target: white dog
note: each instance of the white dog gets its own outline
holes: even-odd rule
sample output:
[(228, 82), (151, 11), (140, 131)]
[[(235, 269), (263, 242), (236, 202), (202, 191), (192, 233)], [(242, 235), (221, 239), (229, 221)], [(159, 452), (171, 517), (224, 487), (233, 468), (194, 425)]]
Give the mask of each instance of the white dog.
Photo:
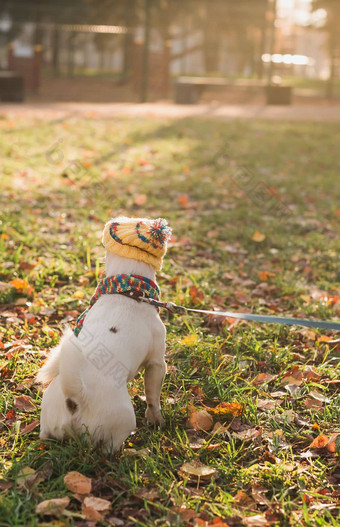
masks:
[(103, 243), (106, 249), (106, 278), (99, 283), (88, 309), (79, 317), (75, 331), (68, 330), (63, 337), (59, 346), (54, 349), (38, 373), (37, 380), (43, 384), (49, 384), (43, 395), (41, 411), (41, 424), (40, 437), (44, 439), (51, 437), (62, 439), (73, 432), (80, 433), (87, 430), (95, 443), (103, 442), (108, 450), (117, 450), (136, 426), (135, 414), (126, 385), (141, 369), (145, 369), (146, 418), (149, 423), (161, 424), (160, 391), (166, 368), (164, 359), (165, 347), (165, 327), (160, 319), (156, 308), (140, 300), (141, 296), (157, 299), (159, 291), (155, 279), (155, 273), (161, 266), (171, 232), (166, 221), (161, 218), (154, 220), (119, 217), (108, 222), (103, 232)]

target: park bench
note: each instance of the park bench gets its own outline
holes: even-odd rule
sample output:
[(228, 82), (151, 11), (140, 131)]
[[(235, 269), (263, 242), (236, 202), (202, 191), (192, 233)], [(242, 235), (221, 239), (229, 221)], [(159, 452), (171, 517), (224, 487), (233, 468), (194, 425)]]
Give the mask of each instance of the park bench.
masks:
[(291, 104), (291, 86), (272, 85), (268, 86), (264, 80), (258, 79), (237, 79), (233, 80), (221, 77), (196, 77), (184, 76), (176, 79), (175, 84), (175, 104), (197, 104), (205, 90), (209, 88), (237, 88), (241, 90), (265, 89), (267, 104)]
[(12, 71), (2, 70), (0, 73), (0, 102), (22, 102), (24, 99), (24, 81), (23, 77), (19, 74)]
[(175, 87), (175, 102), (178, 104), (197, 104), (204, 90), (209, 87), (224, 87), (230, 85), (230, 80), (225, 78), (199, 77), (180, 77), (176, 80)]

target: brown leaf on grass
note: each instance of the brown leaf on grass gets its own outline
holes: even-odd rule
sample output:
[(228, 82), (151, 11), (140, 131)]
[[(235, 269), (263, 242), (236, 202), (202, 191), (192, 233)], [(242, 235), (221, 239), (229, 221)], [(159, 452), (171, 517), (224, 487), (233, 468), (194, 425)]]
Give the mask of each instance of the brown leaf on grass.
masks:
[(317, 449), (321, 449), (326, 447), (329, 441), (329, 437), (324, 434), (321, 434), (315, 438), (309, 446), (309, 448)]
[(92, 507), (83, 505), (81, 511), (87, 521), (92, 523), (93, 522), (97, 523), (95, 522), (103, 521), (103, 516), (96, 510)]
[(275, 401), (268, 399), (258, 399), (257, 404), (257, 408), (261, 410), (271, 410), (275, 408), (278, 405), (282, 403), (282, 400), (278, 399)]
[(61, 516), (71, 501), (69, 497), (64, 497), (62, 498), (55, 498), (43, 501), (39, 503), (36, 507), (35, 512), (38, 514), (54, 516)]
[(235, 432), (234, 435), (239, 439), (243, 441), (251, 441), (255, 439), (263, 437), (262, 436), (262, 428), (260, 427), (258, 428), (250, 428), (239, 432)]
[(252, 381), (252, 383), (255, 385), (259, 385), (270, 382), (274, 379), (276, 379), (277, 376), (272, 375), (268, 373), (259, 373)]
[(265, 515), (263, 514), (257, 514), (257, 515), (245, 517), (242, 520), (242, 524), (246, 526), (247, 527), (265, 527), (270, 525)]
[(262, 283), (263, 282), (268, 282), (270, 278), (271, 278), (275, 277), (275, 273), (269, 271), (263, 270), (258, 272), (258, 276)]
[(202, 430), (209, 431), (213, 426), (213, 417), (205, 410), (198, 410), (200, 411), (195, 411), (190, 414), (186, 422), (186, 429)]
[(155, 501), (155, 500), (160, 498), (160, 494), (158, 489), (156, 488), (149, 488), (143, 487), (139, 489), (133, 494), (138, 498), (143, 499), (145, 499), (149, 501)]
[(13, 488), (13, 483), (9, 482), (10, 481), (0, 480), (0, 490), (7, 490)]
[(306, 365), (304, 368), (303, 373), (303, 377), (308, 381), (318, 381), (321, 379), (321, 375), (320, 375), (315, 371), (311, 365)]
[(234, 498), (235, 502), (241, 507), (251, 507), (255, 505), (253, 498), (243, 491), (241, 489), (240, 492), (239, 490)]
[(195, 303), (199, 303), (204, 299), (204, 295), (203, 291), (198, 289), (196, 285), (192, 285), (189, 289), (189, 295), (191, 300)]
[(223, 434), (228, 430), (229, 426), (225, 426), (221, 424), (223, 423), (217, 422), (216, 422), (212, 430), (212, 433), (215, 434), (220, 435), (218, 434)]
[(36, 471), (32, 468), (28, 466), (24, 466), (19, 472), (17, 478), (17, 484), (19, 488), (24, 488), (22, 487), (26, 486), (30, 479), (31, 478), (35, 475)]
[(323, 403), (321, 401), (313, 399), (314, 398), (307, 398), (304, 402), (304, 406), (308, 409), (318, 409), (322, 407), (323, 405)]
[[(303, 373), (300, 369), (300, 366), (297, 365), (285, 372), (282, 378), (282, 382), (286, 379), (294, 379), (297, 381), (302, 381), (303, 377)], [(284, 382), (287, 384), (293, 382), (286, 382), (288, 381)]]
[(170, 508), (166, 518), (170, 525), (176, 525), (178, 524), (178, 520), (180, 519), (180, 523), (185, 522), (189, 522), (198, 515), (198, 513), (192, 509), (187, 509), (184, 504), (180, 506), (174, 506)]
[(32, 468), (27, 466), (22, 468), (22, 470), (18, 473), (17, 482), (18, 488), (22, 488), (31, 489), (35, 487), (45, 480), (50, 478), (53, 472), (52, 466), (48, 462), (41, 470), (36, 471)]
[(184, 463), (180, 468), (178, 472), (181, 477), (192, 479), (198, 481), (210, 481), (212, 477), (216, 474), (216, 469), (212, 467), (202, 464), (198, 459), (192, 460), (194, 461)]
[(327, 446), (327, 450), (332, 453), (339, 452), (340, 452), (340, 433), (335, 433), (334, 435), (333, 433), (329, 439)]
[(15, 408), (28, 412), (34, 411), (36, 409), (35, 406), (34, 401), (31, 396), (21, 395), (23, 396), (19, 396), (15, 399), (14, 404)]
[(36, 420), (32, 422), (20, 429), (20, 435), (28, 434), (28, 433), (32, 432), (35, 428), (39, 426), (40, 422), (37, 420)]
[(89, 478), (76, 471), (72, 471), (67, 473), (64, 477), (64, 482), (68, 490), (75, 493), (83, 495), (89, 494), (91, 492), (92, 484), (92, 480)]
[(147, 200), (147, 195), (145, 194), (137, 194), (134, 198), (134, 204), (138, 206), (142, 206), (146, 204)]
[(256, 502), (257, 503), (261, 505), (268, 505), (271, 503), (270, 502), (266, 496), (268, 489), (260, 485), (256, 484), (254, 484), (251, 490), (252, 496), (252, 497)]
[(107, 512), (111, 510), (112, 506), (111, 502), (105, 499), (100, 498), (91, 496), (86, 496), (83, 503), (85, 507), (90, 507), (99, 512), (103, 513)]
[(22, 270), (30, 270), (34, 269), (34, 268), (37, 264), (37, 262), (32, 264), (23, 260), (21, 260), (19, 267)]
[(187, 195), (183, 194), (179, 196), (177, 202), (178, 200), (179, 205), (183, 208), (188, 208), (189, 204), (189, 201)]
[(321, 402), (324, 403), (329, 403), (330, 401), (330, 399), (322, 394), (323, 393), (316, 391), (318, 390), (314, 390), (309, 392), (309, 396), (316, 400)]

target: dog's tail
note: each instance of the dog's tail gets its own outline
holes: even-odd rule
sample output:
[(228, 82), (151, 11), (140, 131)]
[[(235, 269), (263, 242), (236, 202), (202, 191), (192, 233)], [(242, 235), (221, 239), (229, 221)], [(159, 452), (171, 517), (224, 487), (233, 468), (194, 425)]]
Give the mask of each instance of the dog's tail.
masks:
[(59, 356), (61, 348), (61, 345), (58, 345), (56, 348), (52, 349), (46, 361), (43, 365), (38, 372), (36, 376), (36, 381), (41, 384), (45, 385), (51, 382), (59, 373)]
[(59, 373), (59, 369), (60, 355), (63, 342), (65, 338), (69, 337), (72, 332), (70, 329), (67, 329), (64, 335), (62, 340), (58, 346), (52, 349), (46, 361), (43, 365), (38, 372), (36, 376), (36, 381), (41, 384), (45, 385), (51, 382)]

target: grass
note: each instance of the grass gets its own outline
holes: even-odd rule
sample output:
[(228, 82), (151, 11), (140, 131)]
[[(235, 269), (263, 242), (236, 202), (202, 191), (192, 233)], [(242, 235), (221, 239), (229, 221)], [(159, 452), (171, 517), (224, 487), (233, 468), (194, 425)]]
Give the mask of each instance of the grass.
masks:
[[(162, 315), (167, 328), (167, 373), (162, 392), (164, 429), (158, 430), (145, 426), (142, 375), (130, 387), (139, 426), (117, 455), (107, 457), (91, 446), (87, 437), (69, 439), (64, 443), (39, 441), (39, 428), (25, 430), (25, 426), (38, 420), (41, 390), (34, 382), (35, 373), (51, 347), (58, 342), (64, 323), (72, 322), (85, 309), (102, 270), (103, 253), (99, 235), (107, 218), (121, 214), (167, 218), (175, 235), (158, 278), (163, 298), (192, 307), (338, 319), (340, 312), (339, 235), (339, 132), (336, 124), (218, 121), (212, 120), (102, 119), (91, 113), (85, 117), (70, 116), (60, 121), (12, 120), (2, 114), (0, 122), (1, 195), (0, 246), (0, 347), (0, 424), (1, 469), (0, 526), (87, 525), (78, 502), (65, 487), (63, 476), (74, 469), (93, 479), (93, 495), (110, 500), (113, 508), (100, 525), (236, 525), (313, 526), (338, 525), (337, 500), (339, 442), (335, 438), (322, 448), (310, 447), (313, 441), (339, 433), (339, 346), (335, 334), (273, 325), (256, 325), (190, 315)], [(66, 512), (58, 519), (36, 515), (35, 506), (43, 500), (67, 495), (72, 498)], [(206, 408), (223, 427), (223, 433), (189, 429), (187, 416)], [(197, 482), (183, 475), (182, 464), (196, 460), (217, 471), (213, 477)], [(28, 396), (31, 406), (25, 411), (18, 407), (19, 396)]]

